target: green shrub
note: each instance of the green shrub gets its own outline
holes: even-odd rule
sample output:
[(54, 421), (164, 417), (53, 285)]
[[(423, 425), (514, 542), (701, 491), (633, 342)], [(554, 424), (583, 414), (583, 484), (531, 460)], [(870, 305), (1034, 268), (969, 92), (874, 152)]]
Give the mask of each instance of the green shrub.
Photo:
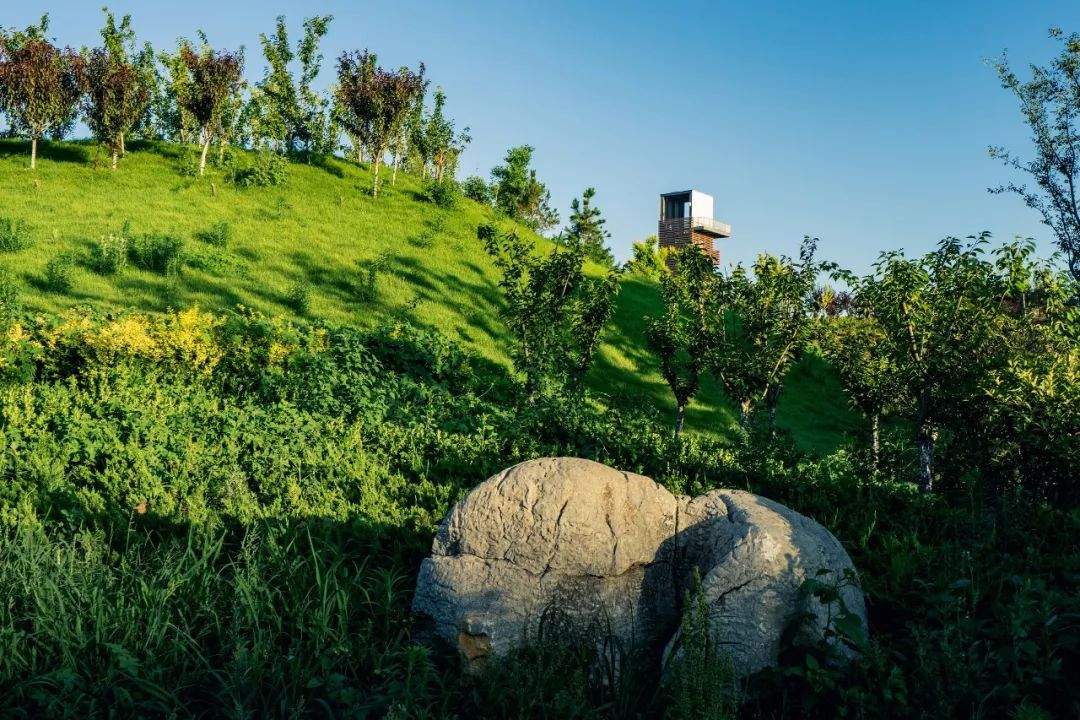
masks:
[(216, 247), (223, 248), (227, 247), (232, 236), (232, 231), (230, 223), (226, 221), (220, 221), (212, 226), (208, 229), (197, 234), (198, 239)]
[(170, 235), (151, 234), (139, 237), (129, 243), (129, 257), (132, 263), (142, 269), (161, 274), (170, 277), (175, 277), (179, 275), (182, 269), (184, 244), (181, 238)]
[(21, 287), (16, 277), (6, 268), (0, 266), (0, 328), (16, 317), (21, 309)]
[(306, 315), (310, 307), (311, 293), (311, 284), (305, 281), (299, 281), (290, 286), (287, 295), (288, 304), (299, 314)]
[(483, 178), (476, 176), (470, 176), (461, 183), (461, 190), (464, 196), (477, 202), (487, 205), (491, 203), (491, 192), (490, 188)]
[(373, 302), (377, 295), (379, 274), (386, 271), (390, 264), (390, 257), (388, 253), (383, 253), (372, 259), (358, 260), (357, 265), (359, 272), (353, 287), (357, 299), (363, 302)]
[(275, 153), (265, 150), (257, 152), (254, 165), (235, 169), (231, 176), (231, 181), (239, 187), (264, 187), (284, 185), (288, 181), (289, 171), (289, 164), (286, 159)]
[(128, 261), (129, 243), (126, 235), (121, 233), (104, 236), (94, 243), (91, 249), (90, 266), (93, 271), (102, 275), (113, 275), (121, 273), (126, 266)]
[(201, 249), (184, 256), (184, 264), (189, 267), (220, 276), (248, 277), (250, 273), (249, 265), (246, 261), (235, 255), (216, 248)]
[(430, 180), (426, 182), (421, 193), (423, 199), (445, 209), (451, 209), (455, 207), (461, 195), (461, 190), (457, 183), (452, 180), (447, 179), (442, 181)]
[(29, 248), (33, 244), (28, 225), (20, 219), (0, 218), (0, 252), (15, 252)]
[(74, 282), (74, 272), (76, 264), (76, 256), (72, 253), (66, 252), (55, 256), (46, 265), (44, 277), (45, 286), (51, 291), (59, 293), (66, 293), (70, 291)]

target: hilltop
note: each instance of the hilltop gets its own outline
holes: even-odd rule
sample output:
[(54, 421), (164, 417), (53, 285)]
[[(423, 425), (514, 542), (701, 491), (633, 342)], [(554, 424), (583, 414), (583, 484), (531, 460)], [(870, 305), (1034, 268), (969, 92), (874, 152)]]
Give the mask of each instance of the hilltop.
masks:
[[(486, 360), (509, 368), (509, 340), (499, 317), (501, 304), (496, 271), (475, 234), (480, 224), (500, 221), (491, 208), (463, 198), (450, 210), (425, 201), (421, 179), (399, 172), (396, 185), (386, 182), (379, 198), (371, 198), (369, 170), (341, 159), (288, 163), (287, 180), (280, 186), (244, 188), (228, 181), (229, 167), (214, 168), (204, 179), (182, 173), (187, 148), (164, 143), (132, 143), (118, 170), (112, 171), (102, 150), (90, 142), (46, 143), (36, 173), (27, 169), (25, 141), (0, 140), (0, 217), (26, 222), (33, 243), (23, 251), (0, 253), (0, 264), (19, 277), (24, 308), (33, 313), (59, 313), (79, 304), (110, 312), (128, 309), (152, 312), (195, 306), (222, 314), (243, 307), (296, 321), (319, 320), (369, 329), (397, 319), (445, 334)], [(600, 395), (627, 395), (670, 416), (674, 403), (643, 340), (644, 317), (657, 311), (659, 298), (655, 283), (635, 276), (623, 276), (616, 314), (588, 383)], [(807, 449), (826, 452), (862, 427), (826, 366), (817, 357), (808, 357), (792, 371), (779, 406), (779, 423)], [(100, 239), (123, 232), (131, 236), (166, 235), (183, 241), (183, 270), (175, 277), (128, 266), (121, 274), (103, 275), (93, 271), (91, 257)], [(688, 413), (687, 430), (722, 435), (732, 427), (734, 414), (716, 384), (708, 380)], [(48, 261), (65, 252), (77, 257), (70, 291), (51, 291), (43, 278)], [(226, 222), (229, 234), (225, 247), (208, 242), (206, 236)], [(256, 162), (252, 153), (232, 149), (233, 166), (249, 166)], [(550, 242), (519, 226), (544, 251)]]

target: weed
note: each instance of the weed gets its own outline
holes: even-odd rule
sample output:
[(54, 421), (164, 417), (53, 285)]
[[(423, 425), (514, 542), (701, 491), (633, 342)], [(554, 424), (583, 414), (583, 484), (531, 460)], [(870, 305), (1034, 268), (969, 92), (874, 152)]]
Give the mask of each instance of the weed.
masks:
[(27, 249), (32, 246), (33, 242), (28, 225), (22, 219), (0, 218), (0, 252), (16, 252)]
[(127, 235), (123, 233), (104, 236), (92, 245), (89, 263), (91, 269), (95, 272), (102, 275), (116, 275), (122, 273), (127, 264), (129, 251)]
[(45, 286), (50, 290), (57, 293), (67, 293), (72, 289), (74, 281), (74, 272), (76, 264), (76, 257), (74, 253), (64, 252), (53, 257), (46, 265), (44, 276)]
[(220, 221), (204, 231), (197, 233), (197, 238), (213, 246), (220, 248), (226, 248), (228, 245), (232, 236), (232, 229), (230, 223), (226, 221)]

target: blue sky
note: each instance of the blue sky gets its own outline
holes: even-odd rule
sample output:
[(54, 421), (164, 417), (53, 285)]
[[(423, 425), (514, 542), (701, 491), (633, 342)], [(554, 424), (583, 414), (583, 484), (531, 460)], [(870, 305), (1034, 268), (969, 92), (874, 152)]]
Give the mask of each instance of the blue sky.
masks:
[[(1052, 240), (1036, 215), (1014, 196), (992, 196), (985, 189), (1014, 177), (987, 154), (987, 145), (1000, 144), (1027, 154), (1031, 145), (1015, 104), (984, 61), (1007, 49), (1015, 67), (1047, 62), (1058, 51), (1047, 27), (1080, 30), (1080, 3), (1051, 0), (963, 2), (562, 2), (282, 2), (141, 1), (109, 2), (116, 14), (131, 12), (138, 35), (162, 48), (202, 27), (216, 47), (246, 46), (248, 79), (262, 76), (257, 34), (272, 31), (275, 15), (284, 14), (298, 31), (303, 17), (320, 12), (336, 16), (324, 46), (324, 82), (332, 75), (334, 58), (343, 50), (369, 47), (387, 67), (426, 62), (431, 80), (447, 89), (451, 114), (471, 130), (474, 141), (462, 160), (461, 175), (486, 174), (511, 145), (533, 144), (537, 169), (565, 220), (570, 199), (594, 185), (619, 260), (628, 256), (631, 242), (655, 232), (658, 193), (693, 187), (715, 196), (718, 219), (732, 223), (735, 237), (722, 243), (723, 262), (750, 261), (760, 252), (793, 253), (805, 233), (820, 237), (821, 256), (864, 272), (883, 248), (923, 252), (944, 236), (991, 230), (998, 239), (1031, 235), (1048, 251)], [(101, 17), (99, 0), (4, 3), (0, 25), (23, 27), (48, 10), (57, 40), (74, 46), (97, 43)]]

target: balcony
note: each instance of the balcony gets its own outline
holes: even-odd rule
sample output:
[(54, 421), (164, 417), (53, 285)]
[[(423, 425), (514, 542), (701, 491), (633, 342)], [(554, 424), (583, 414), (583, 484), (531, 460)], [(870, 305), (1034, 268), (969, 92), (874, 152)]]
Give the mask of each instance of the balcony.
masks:
[(677, 218), (659, 221), (659, 232), (660, 236), (688, 235), (691, 229), (694, 233), (699, 233), (716, 238), (724, 238), (731, 237), (731, 228), (730, 224), (720, 222), (708, 217), (691, 217), (687, 218)]

